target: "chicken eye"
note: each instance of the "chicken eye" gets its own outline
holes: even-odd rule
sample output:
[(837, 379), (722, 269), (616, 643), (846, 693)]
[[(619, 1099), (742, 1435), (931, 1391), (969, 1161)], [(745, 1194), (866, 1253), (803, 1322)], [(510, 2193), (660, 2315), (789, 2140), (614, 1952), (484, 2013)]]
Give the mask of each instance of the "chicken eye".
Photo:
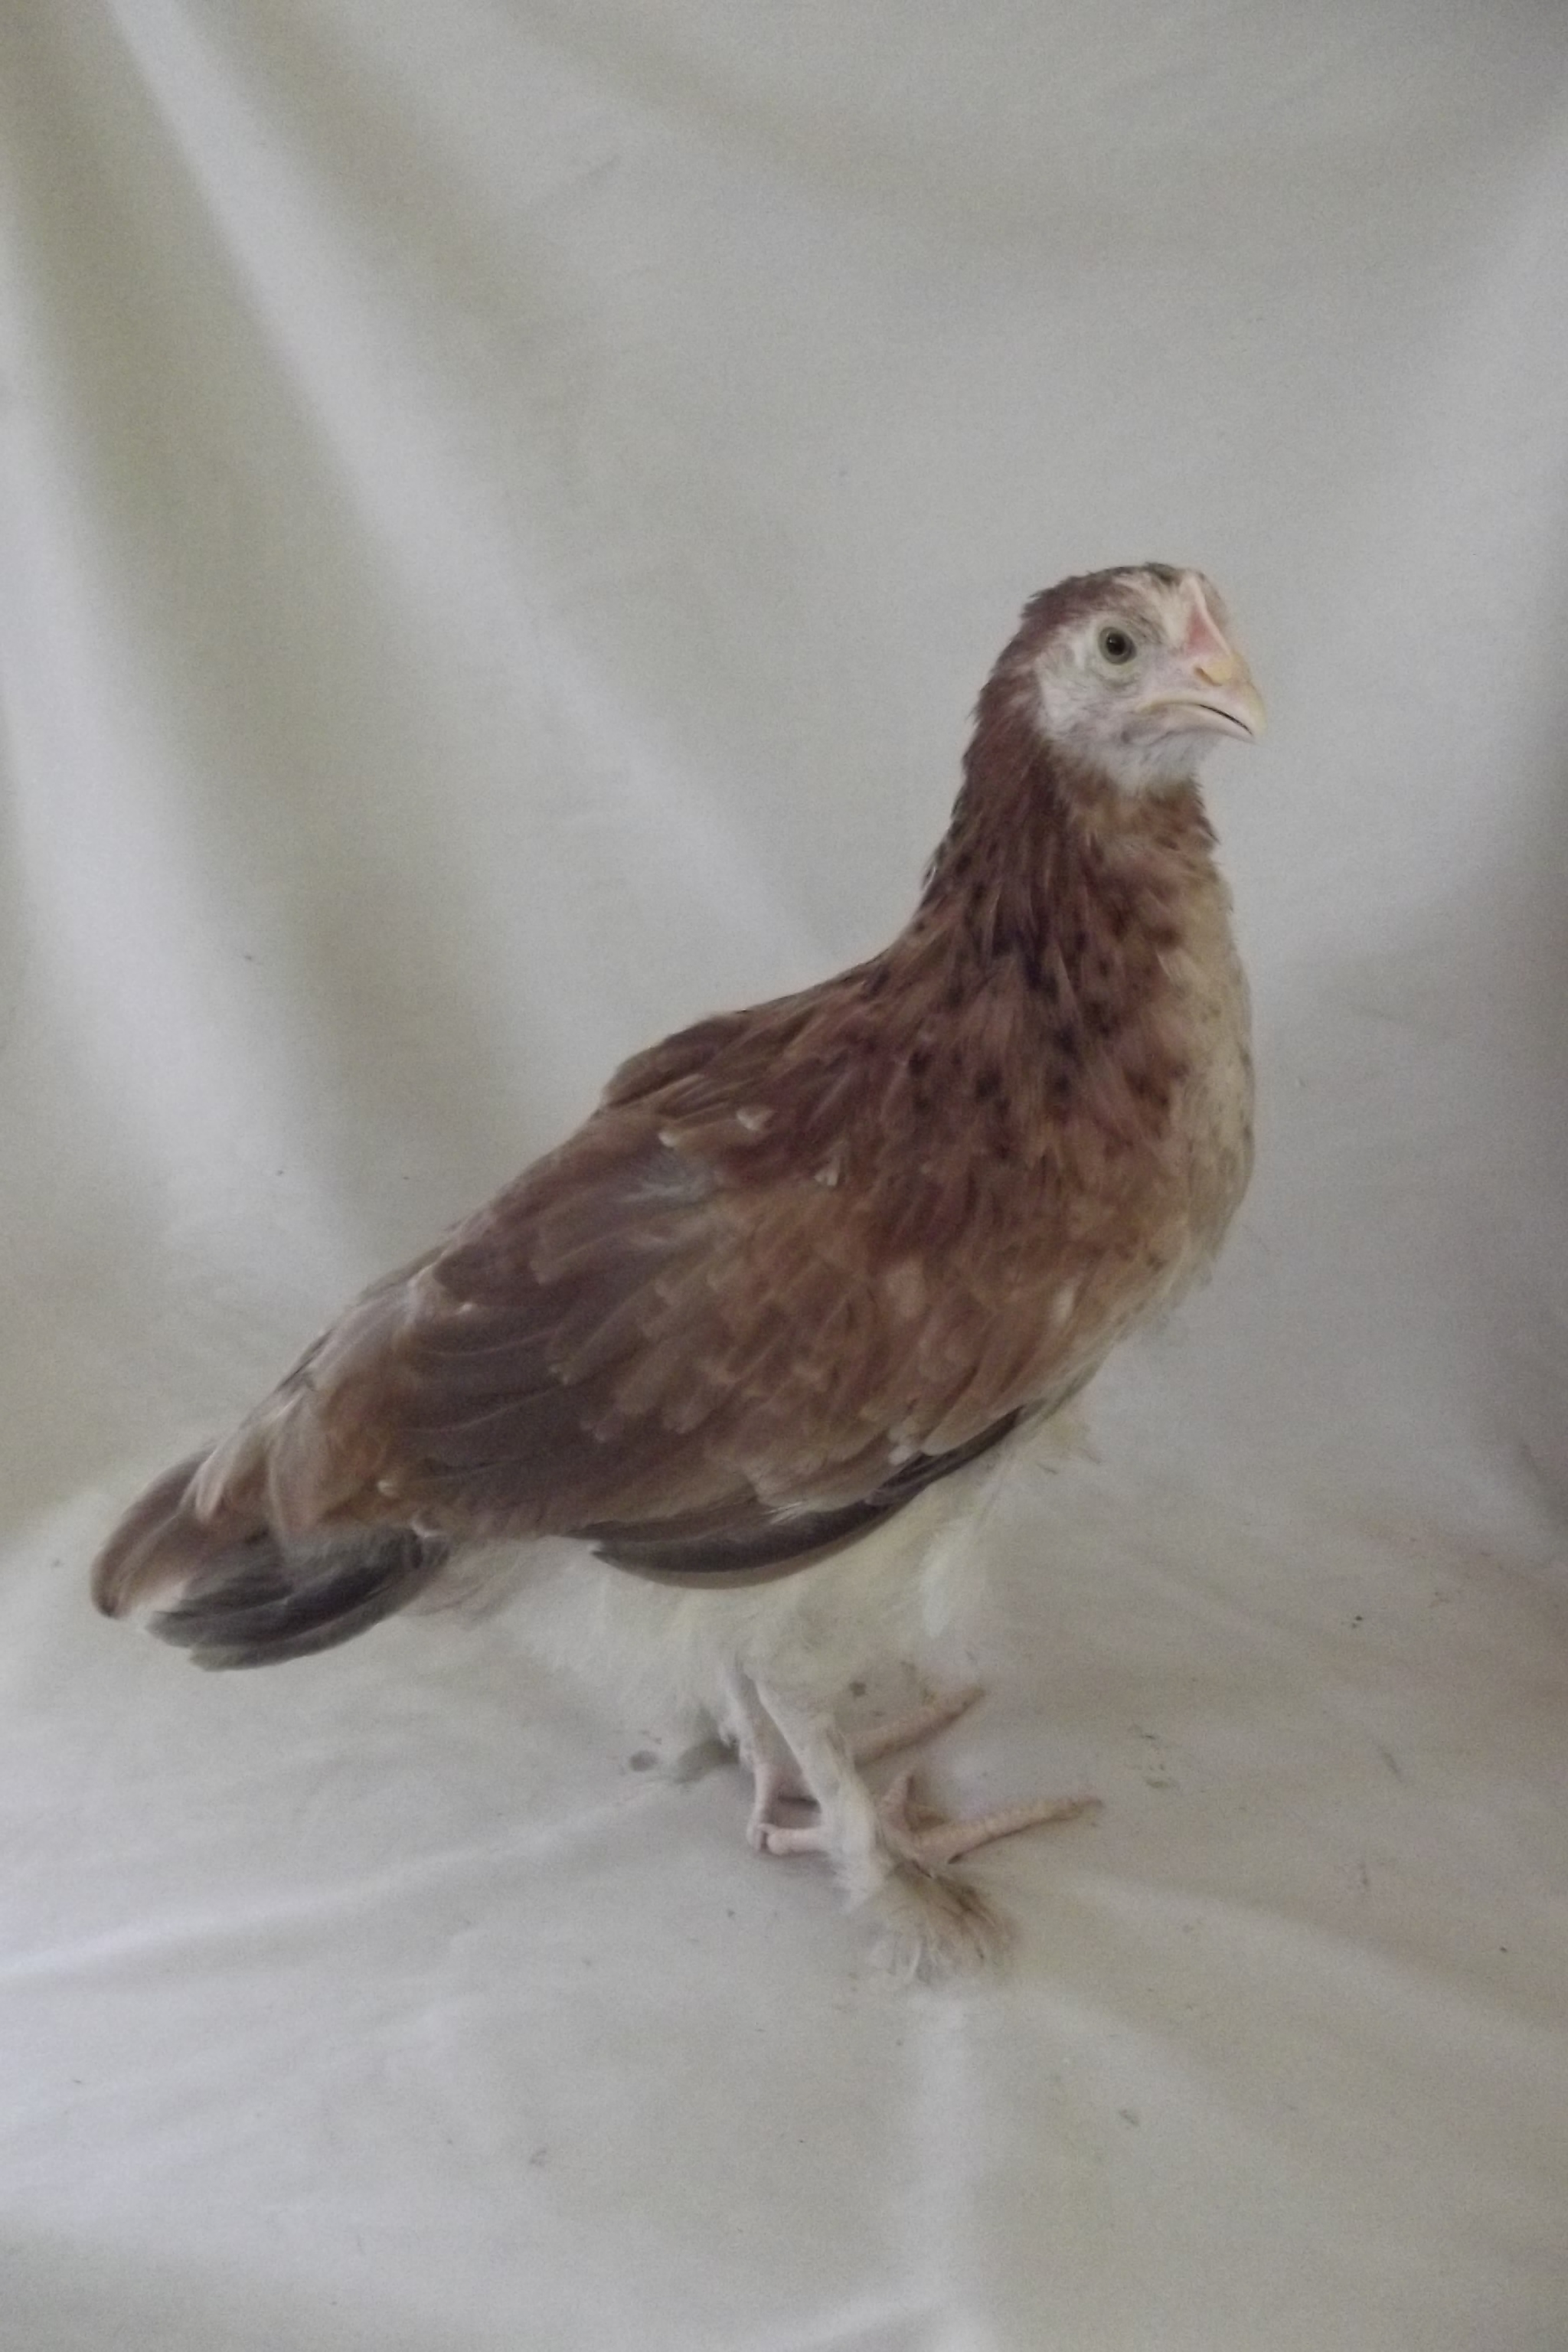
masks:
[(1098, 650), (1105, 660), (1115, 666), (1124, 666), (1132, 660), (1137, 651), (1135, 640), (1126, 630), (1114, 626), (1107, 626), (1100, 630), (1098, 636)]

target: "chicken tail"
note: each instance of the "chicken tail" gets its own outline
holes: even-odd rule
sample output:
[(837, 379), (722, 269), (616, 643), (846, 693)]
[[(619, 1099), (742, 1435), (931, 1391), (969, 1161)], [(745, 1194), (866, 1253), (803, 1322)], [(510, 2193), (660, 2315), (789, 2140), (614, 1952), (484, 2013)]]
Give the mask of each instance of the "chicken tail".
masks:
[(448, 1559), (449, 1544), (410, 1527), (325, 1528), (282, 1539), (260, 1521), (203, 1520), (191, 1503), (193, 1485), (205, 1457), (197, 1454), (167, 1472), (132, 1507), (101, 1550), (91, 1571), (94, 1601), (105, 1614), (120, 1616), (163, 1588), (179, 1587), (177, 1599), (152, 1617), (151, 1631), (189, 1653), (194, 1662), (214, 1671), (281, 1663), (337, 1646), (404, 1607), (434, 1580)]

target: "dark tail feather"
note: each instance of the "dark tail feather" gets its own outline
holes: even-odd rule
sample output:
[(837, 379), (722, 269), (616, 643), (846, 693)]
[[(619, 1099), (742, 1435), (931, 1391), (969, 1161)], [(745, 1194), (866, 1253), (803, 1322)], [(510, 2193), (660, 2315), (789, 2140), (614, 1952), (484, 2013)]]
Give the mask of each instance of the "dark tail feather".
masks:
[(163, 1588), (178, 1588), (178, 1599), (151, 1620), (153, 1632), (186, 1650), (204, 1667), (227, 1668), (280, 1663), (335, 1646), (402, 1608), (437, 1576), (448, 1555), (448, 1544), (405, 1527), (324, 1530), (282, 1541), (256, 1521), (199, 1519), (187, 1500), (194, 1477), (206, 1457), (198, 1454), (163, 1475), (132, 1507), (105, 1544), (91, 1571), (95, 1604), (109, 1615), (121, 1615)]
[(160, 1637), (188, 1651), (195, 1664), (216, 1670), (261, 1666), (307, 1656), (346, 1642), (405, 1606), (439, 1574), (450, 1549), (445, 1541), (402, 1528), (316, 1536), (283, 1545), (266, 1533), (219, 1553), (187, 1579), (178, 1602), (152, 1618), (151, 1630)]

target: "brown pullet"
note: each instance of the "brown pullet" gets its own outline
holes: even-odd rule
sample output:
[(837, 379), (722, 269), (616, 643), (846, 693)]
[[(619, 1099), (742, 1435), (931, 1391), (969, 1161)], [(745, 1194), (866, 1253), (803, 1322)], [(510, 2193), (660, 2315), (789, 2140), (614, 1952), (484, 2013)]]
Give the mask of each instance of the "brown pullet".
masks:
[(703, 1021), (625, 1065), (584, 1127), (427, 1254), (352, 1304), (231, 1437), (163, 1475), (122, 1519), (95, 1564), (94, 1597), (112, 1615), (166, 1594), (153, 1630), (216, 1668), (286, 1661), (342, 1643), (430, 1590), (506, 1572), (478, 1548), (565, 1537), (528, 1575), (522, 1621), (544, 1649), (731, 1741), (753, 1773), (751, 1843), (762, 1853), (826, 1852), (852, 1902), (871, 1906), (904, 1968), (929, 1975), (993, 1947), (995, 1920), (951, 1864), (985, 1840), (1081, 1809), (1071, 1801), (941, 1823), (913, 1807), (907, 1773), (874, 1798), (857, 1767), (947, 1722), (973, 1694), (934, 1704), (853, 1748), (833, 1712), (852, 1675), (936, 1620), (953, 1586), (954, 1531), (1000, 1455), (1084, 1386), (1119, 1338), (1162, 1309), (1210, 1265), (1247, 1181), (1252, 1138), (1247, 992), (1194, 769), (1215, 740), (1255, 737), (1262, 711), (1215, 590), (1199, 574), (1152, 564), (1069, 580), (1033, 599), (982, 691), (958, 802), (910, 924), (879, 955), (797, 995)]

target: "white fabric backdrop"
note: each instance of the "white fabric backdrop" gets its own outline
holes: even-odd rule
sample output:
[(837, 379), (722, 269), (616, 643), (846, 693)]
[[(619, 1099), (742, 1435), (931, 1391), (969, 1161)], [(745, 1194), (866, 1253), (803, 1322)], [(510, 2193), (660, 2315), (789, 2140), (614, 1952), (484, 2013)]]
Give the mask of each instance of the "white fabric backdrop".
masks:
[[(30, 2352), (383, 2351), (915, 2352), (1560, 2352), (1568, 2336), (1568, 1916), (1563, 935), (1568, 32), (1555, 5), (1165, 0), (9, 0), (0, 13), (1, 647), (9, 785), (0, 965), (4, 1482), (0, 1758), (0, 2343)], [(900, 1999), (879, 1987), (816, 1871), (749, 1856), (731, 1777), (678, 1790), (628, 1767), (639, 1733), (527, 1664), (513, 1622), (400, 1624), (309, 1668), (216, 1681), (88, 1612), (82, 1568), (112, 1508), (184, 1441), (224, 1425), (346, 1294), (467, 1209), (584, 1109), (616, 1057), (700, 1012), (797, 985), (877, 945), (902, 917), (952, 792), (967, 705), (1026, 593), (1068, 570), (1152, 555), (1206, 567), (1230, 597), (1275, 721), (1263, 753), (1215, 764), (1214, 792), (1258, 1000), (1263, 1148), (1256, 1188), (1215, 1287), (1096, 1391), (1092, 1459), (1015, 1480), (983, 1539), (994, 1575), (964, 1634), (994, 1696), (943, 1747), (960, 1799), (1094, 1786), (1103, 1819), (986, 1860), (1025, 1929), (1008, 1983)]]

